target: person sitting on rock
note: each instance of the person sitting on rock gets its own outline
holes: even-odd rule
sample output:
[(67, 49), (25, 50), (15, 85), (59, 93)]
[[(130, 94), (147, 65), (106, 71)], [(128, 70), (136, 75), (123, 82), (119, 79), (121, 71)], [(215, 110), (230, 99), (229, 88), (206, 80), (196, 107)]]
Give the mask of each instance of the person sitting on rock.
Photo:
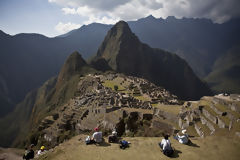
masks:
[(96, 143), (101, 143), (103, 139), (102, 134), (102, 132), (100, 132), (98, 127), (94, 128), (94, 130), (95, 131), (92, 136), (91, 140), (92, 140)]
[(115, 129), (110, 136), (109, 134), (108, 141), (110, 143), (118, 143), (117, 131), (116, 133)]
[(169, 158), (173, 153), (174, 152), (172, 147), (171, 146), (170, 140), (168, 139), (169, 137), (170, 136), (166, 134), (165, 136), (164, 134), (164, 139), (162, 139), (161, 143), (159, 143), (160, 148), (163, 150), (164, 155), (168, 156)]
[(42, 145), (40, 149), (37, 153), (37, 155), (41, 155), (45, 153), (45, 147), (43, 146)]
[(189, 137), (187, 133), (187, 130), (186, 129), (182, 130), (182, 135), (179, 135), (178, 132), (176, 136), (174, 136), (174, 140), (175, 139), (179, 141), (179, 143), (184, 144), (188, 144), (189, 140), (188, 137)]
[(100, 132), (98, 127), (97, 127), (93, 129), (95, 130), (93, 131), (95, 131), (91, 137), (89, 136), (87, 136), (87, 138), (85, 140), (86, 145), (100, 143), (103, 141), (102, 132)]

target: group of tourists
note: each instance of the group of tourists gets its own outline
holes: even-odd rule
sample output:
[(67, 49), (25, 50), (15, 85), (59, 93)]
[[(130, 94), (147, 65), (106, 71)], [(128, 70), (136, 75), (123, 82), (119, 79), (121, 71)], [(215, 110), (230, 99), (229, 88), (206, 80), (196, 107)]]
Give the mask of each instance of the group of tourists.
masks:
[[(167, 134), (165, 134), (163, 139), (162, 140), (159, 144), (159, 145), (162, 150), (163, 154), (169, 157), (173, 156), (174, 150), (169, 139), (169, 135)], [(103, 135), (101, 131), (100, 131), (98, 127), (96, 127), (95, 129), (94, 127), (94, 132), (92, 136), (87, 136), (86, 140), (85, 141), (86, 145), (95, 144), (97, 145), (98, 144), (100, 145), (103, 141)], [(117, 134), (116, 130), (113, 130), (111, 135), (108, 136), (108, 142), (111, 143), (119, 143), (121, 149), (125, 149), (125, 148), (129, 147), (130, 142), (129, 142), (125, 140), (120, 140)], [(180, 134), (178, 132), (173, 138), (177, 140), (179, 143), (184, 144), (188, 144), (190, 140), (186, 129), (183, 129)], [(34, 156), (34, 152), (33, 148), (34, 146), (33, 144), (28, 147), (30, 148), (26, 148), (25, 153), (23, 156), (23, 159), (28, 160), (33, 159), (35, 155)], [(45, 147), (43, 146), (42, 145), (39, 151), (38, 149), (36, 156), (43, 155), (41, 154), (45, 153)]]
[[(163, 138), (160, 144), (159, 142), (159, 145), (163, 152), (163, 154), (169, 157), (173, 155), (174, 151), (173, 146), (172, 148), (171, 143), (169, 139), (169, 135), (167, 134), (165, 134), (164, 136), (164, 140)], [(175, 137), (174, 135), (173, 138), (177, 140), (179, 143), (184, 144), (188, 144), (190, 142), (189, 137), (187, 133), (187, 130), (185, 129), (181, 131), (183, 132), (179, 134), (178, 132)]]
[[(100, 144), (102, 143), (104, 139), (103, 140), (103, 135), (101, 131), (100, 132), (98, 127), (96, 127), (95, 129), (94, 127), (94, 132), (92, 136), (87, 136), (86, 140), (85, 141), (86, 145), (93, 144)], [(108, 142), (111, 143), (119, 143), (121, 149), (125, 149), (125, 148), (129, 147), (130, 142), (125, 140), (121, 140), (118, 138), (116, 130), (113, 130), (111, 135), (108, 136)]]
[[(165, 134), (163, 139), (162, 140), (159, 144), (159, 145), (163, 152), (163, 154), (169, 157), (173, 155), (174, 151), (173, 146), (172, 148), (171, 143), (169, 139), (169, 135), (167, 134)], [(86, 142), (87, 145), (92, 144), (99, 144), (103, 141), (102, 132), (98, 130), (100, 129), (97, 127), (93, 130), (95, 131), (91, 137), (89, 136), (87, 137), (85, 142)], [(119, 143), (121, 149), (125, 149), (125, 148), (129, 147), (130, 142), (123, 140), (120, 141), (118, 137), (117, 138), (117, 134), (116, 130), (113, 130), (112, 134), (109, 136), (108, 137), (108, 142), (111, 143)], [(187, 144), (190, 142), (188, 134), (186, 129), (185, 129), (178, 133), (174, 136), (172, 137), (175, 139), (180, 143), (183, 144)]]
[(35, 144), (31, 144), (28, 148), (25, 148), (25, 152), (23, 156), (23, 159), (26, 160), (34, 159), (34, 157), (37, 157), (45, 153), (45, 147), (43, 146), (40, 147), (40, 150), (38, 150), (36, 156), (33, 149), (34, 145)]

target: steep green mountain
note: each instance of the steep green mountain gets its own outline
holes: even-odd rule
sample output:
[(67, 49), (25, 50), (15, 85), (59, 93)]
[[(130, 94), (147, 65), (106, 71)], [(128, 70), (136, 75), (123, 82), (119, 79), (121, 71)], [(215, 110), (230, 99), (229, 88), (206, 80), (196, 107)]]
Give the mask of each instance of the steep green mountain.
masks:
[(117, 72), (123, 73), (147, 79), (156, 84), (162, 86), (174, 94), (183, 99), (197, 99), (204, 95), (208, 95), (212, 93), (211, 92), (207, 85), (200, 81), (185, 61), (176, 55), (159, 49), (154, 49), (145, 44), (141, 43), (137, 37), (130, 29), (127, 23), (123, 21), (120, 21), (114, 26), (110, 30), (99, 48), (96, 56), (92, 61), (96, 61), (99, 59), (105, 59), (105, 60), (111, 68)]
[(40, 97), (45, 97), (46, 95), (52, 87), (56, 82), (56, 78), (53, 78), (45, 83), (42, 87), (36, 90), (34, 90), (28, 93), (23, 101), (17, 105), (13, 112), (12, 112), (0, 120), (0, 127), (1, 131), (0, 136), (1, 146), (9, 146), (14, 144), (14, 140), (19, 139), (25, 138), (24, 136), (26, 135), (29, 129), (30, 125), (30, 119), (32, 112), (34, 106), (37, 101), (37, 99), (39, 99), (43, 100), (44, 99)]
[(26, 142), (23, 143), (24, 140), (29, 139), (34, 142), (35, 140), (31, 137), (34, 137), (30, 131), (38, 127), (38, 123), (46, 116), (51, 114), (54, 109), (67, 101), (74, 96), (76, 91), (76, 87), (82, 75), (90, 73), (94, 73), (97, 71), (90, 67), (77, 52), (73, 52), (68, 58), (64, 64), (60, 72), (58, 77), (52, 78), (44, 83), (40, 88), (29, 92), (23, 101), (17, 105), (13, 112), (12, 112), (0, 120), (0, 127), (1, 131), (0, 136), (0, 146), (23, 146)]
[(231, 93), (240, 93), (240, 45), (236, 46), (231, 49), (225, 54), (218, 59), (216, 61), (214, 65), (213, 70), (206, 78), (206, 80), (210, 85), (213, 90), (218, 93), (226, 92)]

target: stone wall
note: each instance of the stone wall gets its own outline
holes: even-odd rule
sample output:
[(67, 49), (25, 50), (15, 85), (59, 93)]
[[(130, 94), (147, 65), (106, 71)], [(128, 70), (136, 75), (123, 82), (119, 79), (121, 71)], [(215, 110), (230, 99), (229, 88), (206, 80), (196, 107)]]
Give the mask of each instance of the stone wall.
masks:
[(194, 127), (196, 131), (201, 138), (204, 138), (204, 133), (201, 129), (197, 124), (194, 124)]
[(207, 126), (211, 132), (210, 134), (213, 134), (215, 131), (215, 129), (213, 125), (202, 116), (200, 116), (201, 122), (202, 124)]

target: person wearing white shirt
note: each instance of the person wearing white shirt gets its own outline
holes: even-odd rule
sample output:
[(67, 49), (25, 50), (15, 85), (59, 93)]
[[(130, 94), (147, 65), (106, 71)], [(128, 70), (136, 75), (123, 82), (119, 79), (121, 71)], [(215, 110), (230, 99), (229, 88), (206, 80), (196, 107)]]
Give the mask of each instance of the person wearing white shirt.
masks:
[(92, 140), (93, 140), (97, 143), (101, 143), (102, 141), (102, 132), (99, 131), (99, 128), (96, 128), (94, 129), (95, 131), (92, 136)]
[(166, 135), (165, 134), (164, 139), (163, 138), (160, 144), (160, 146), (162, 149), (163, 150), (171, 149), (171, 144), (169, 138), (168, 140), (168, 135)]
[(177, 132), (177, 135), (173, 138), (179, 141), (179, 143), (183, 144), (187, 144), (189, 141), (188, 137), (189, 137), (187, 133), (186, 134), (187, 130), (186, 129), (182, 130), (182, 134), (184, 135), (179, 135)]
[(161, 143), (159, 143), (160, 148), (163, 150), (164, 155), (169, 156), (170, 157), (173, 153), (174, 152), (171, 146), (171, 143), (169, 139), (168, 138), (169, 136), (168, 135), (164, 135), (164, 139), (162, 139)]

